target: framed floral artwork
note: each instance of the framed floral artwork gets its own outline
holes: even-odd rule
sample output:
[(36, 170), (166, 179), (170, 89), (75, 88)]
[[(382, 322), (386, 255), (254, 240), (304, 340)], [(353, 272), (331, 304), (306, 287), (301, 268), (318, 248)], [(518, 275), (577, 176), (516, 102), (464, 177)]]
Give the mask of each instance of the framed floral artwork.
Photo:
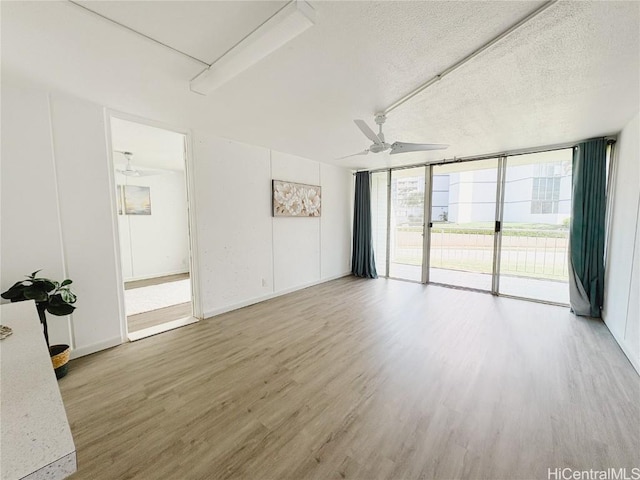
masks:
[(321, 186), (308, 185), (277, 180), (272, 180), (272, 213), (274, 217), (284, 216), (307, 217), (321, 217)]

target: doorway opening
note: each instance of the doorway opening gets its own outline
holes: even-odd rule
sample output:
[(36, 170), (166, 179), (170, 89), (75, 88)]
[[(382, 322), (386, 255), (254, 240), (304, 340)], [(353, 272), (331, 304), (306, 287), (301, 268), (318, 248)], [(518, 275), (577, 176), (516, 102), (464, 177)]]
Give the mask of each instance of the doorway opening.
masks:
[(191, 251), (186, 164), (186, 138), (184, 134), (112, 116), (110, 121), (117, 219), (127, 336), (132, 341), (195, 322), (191, 265)]

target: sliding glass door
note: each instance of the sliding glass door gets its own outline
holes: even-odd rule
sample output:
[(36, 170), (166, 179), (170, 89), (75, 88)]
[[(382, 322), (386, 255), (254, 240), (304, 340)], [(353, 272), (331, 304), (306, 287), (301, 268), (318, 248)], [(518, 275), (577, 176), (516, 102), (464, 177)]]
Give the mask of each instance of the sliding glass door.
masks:
[(389, 266), (388, 276), (390, 277), (421, 282), (422, 276), (424, 232), (425, 178), (426, 168), (422, 167), (392, 170), (391, 175), (390, 205)]
[[(378, 275), (419, 282), (428, 282), (556, 303), (568, 304), (568, 228), (571, 205), (571, 176), (572, 152), (571, 148), (555, 151), (426, 166), (392, 169), (372, 173), (372, 209), (373, 239)], [(429, 228), (425, 237), (425, 224)]]
[(514, 156), (506, 158), (499, 286), (499, 293), (558, 303), (569, 303), (568, 272), (568, 230), (571, 206), (572, 149), (566, 149), (549, 152)]
[(478, 161), (434, 166), (432, 182), (431, 237), (429, 282), (492, 291), (495, 251), (496, 201), (498, 189), (498, 158)]

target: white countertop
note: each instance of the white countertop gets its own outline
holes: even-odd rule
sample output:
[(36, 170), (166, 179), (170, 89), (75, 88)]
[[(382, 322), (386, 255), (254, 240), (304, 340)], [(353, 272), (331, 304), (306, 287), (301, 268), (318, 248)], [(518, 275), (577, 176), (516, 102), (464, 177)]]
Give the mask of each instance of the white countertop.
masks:
[(62, 479), (76, 471), (76, 453), (66, 414), (38, 317), (34, 302), (27, 301), (0, 305), (0, 324), (11, 327), (14, 333), (0, 343), (0, 480), (37, 479)]

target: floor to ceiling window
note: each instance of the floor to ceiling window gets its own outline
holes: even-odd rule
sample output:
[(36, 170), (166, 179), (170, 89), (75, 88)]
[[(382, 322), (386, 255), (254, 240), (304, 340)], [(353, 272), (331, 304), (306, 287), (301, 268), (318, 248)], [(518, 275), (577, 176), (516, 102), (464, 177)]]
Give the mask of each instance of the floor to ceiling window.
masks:
[(375, 262), (376, 270), (379, 276), (387, 276), (386, 260), (387, 242), (387, 220), (388, 211), (387, 207), (388, 199), (388, 183), (389, 171), (371, 173), (371, 191), (372, 213), (372, 234)]
[(389, 277), (422, 282), (423, 249), (424, 237), (425, 167), (391, 170), (391, 196), (389, 250)]
[[(372, 174), (372, 215), (374, 246), (378, 275), (420, 282), (425, 281), (562, 304), (568, 303), (568, 229), (571, 204), (571, 178), (572, 148), (551, 151), (445, 164), (383, 170)], [(429, 236), (424, 238), (426, 224)]]
[[(494, 262), (494, 240), (498, 175), (498, 158), (479, 161), (434, 166), (433, 171), (431, 243), (429, 280), (432, 282), (491, 291)], [(443, 191), (447, 190), (447, 202), (445, 207)]]
[(568, 283), (568, 231), (571, 207), (572, 148), (548, 152), (507, 157), (506, 161), (500, 266), (499, 293), (567, 304), (569, 300)]

